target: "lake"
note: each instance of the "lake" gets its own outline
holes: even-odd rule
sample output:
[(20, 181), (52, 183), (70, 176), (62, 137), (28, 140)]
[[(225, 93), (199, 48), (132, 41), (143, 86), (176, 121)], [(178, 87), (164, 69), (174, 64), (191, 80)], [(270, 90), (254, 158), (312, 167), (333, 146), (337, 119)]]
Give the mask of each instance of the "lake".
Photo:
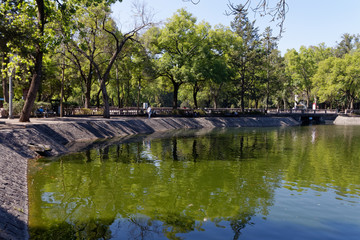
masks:
[(308, 239), (359, 239), (360, 233), (360, 126), (317, 125), (311, 126), (276, 128), (244, 128), (185, 130), (147, 135), (139, 135), (129, 138), (95, 143), (91, 149), (51, 159), (32, 160), (29, 164), (29, 226), (31, 239)]

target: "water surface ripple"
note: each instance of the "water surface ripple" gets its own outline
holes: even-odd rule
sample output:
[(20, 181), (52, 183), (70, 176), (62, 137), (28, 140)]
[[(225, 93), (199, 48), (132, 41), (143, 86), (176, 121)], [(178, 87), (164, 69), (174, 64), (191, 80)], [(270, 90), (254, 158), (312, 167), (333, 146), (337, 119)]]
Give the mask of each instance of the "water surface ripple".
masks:
[(32, 239), (347, 239), (358, 239), (360, 233), (360, 126), (319, 126), (276, 128), (221, 129), (193, 131), (182, 130), (160, 137), (139, 135), (133, 141), (119, 142), (112, 145), (104, 144), (89, 150), (52, 159), (31, 162), (29, 167), (30, 235)]

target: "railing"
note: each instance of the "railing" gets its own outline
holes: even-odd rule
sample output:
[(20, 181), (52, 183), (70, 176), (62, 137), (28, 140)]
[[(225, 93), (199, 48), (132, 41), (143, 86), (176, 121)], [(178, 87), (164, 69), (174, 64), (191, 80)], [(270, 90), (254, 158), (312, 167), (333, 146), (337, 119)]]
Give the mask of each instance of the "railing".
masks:
[(314, 110), (310, 109), (271, 109), (267, 110), (268, 115), (269, 114), (338, 114), (338, 110), (336, 109), (318, 109)]
[[(152, 109), (156, 115), (169, 115), (178, 114), (186, 116), (192, 116), (197, 114), (202, 115), (236, 115), (241, 113), (244, 114), (265, 113), (265, 109), (254, 109), (256, 108), (246, 109), (242, 112), (240, 108), (215, 108), (217, 109), (211, 108), (196, 109), (186, 108), (178, 108), (175, 112), (172, 107), (152, 107)], [(68, 116), (75, 115), (82, 115), (97, 116), (103, 114), (103, 108), (90, 107), (92, 108), (68, 108), (64, 109), (64, 115)], [(110, 107), (110, 115), (115, 116), (125, 116), (146, 115), (146, 109), (134, 107), (119, 108), (115, 107)]]
[[(145, 115), (146, 113), (146, 109), (134, 107), (119, 108), (115, 107), (110, 107), (110, 115), (115, 116), (126, 116)], [(64, 115), (68, 116), (73, 115), (91, 115), (95, 116), (104, 114), (103, 113), (103, 108), (92, 107), (90, 108), (66, 108), (64, 111)], [(168, 114), (172, 113), (172, 108), (151, 108), (158, 114)]]
[[(260, 109), (250, 108), (243, 111), (239, 108), (205, 108), (201, 109), (179, 108), (175, 111), (170, 107), (152, 107), (152, 110), (156, 113), (154, 114), (164, 116), (171, 115), (194, 116), (200, 115), (211, 116), (215, 116), (219, 115), (224, 116), (231, 116), (253, 114), (268, 114), (266, 115), (293, 114), (339, 114), (338, 110), (334, 109), (319, 109), (315, 110), (309, 109), (270, 109), (266, 110), (264, 109)], [(103, 108), (92, 107), (90, 108), (68, 108), (64, 109), (64, 115), (67, 116), (81, 115), (92, 116), (101, 116), (103, 113)], [(134, 107), (119, 108), (117, 107), (110, 107), (110, 116), (129, 116), (146, 115), (146, 109)]]
[[(287, 114), (302, 115), (306, 114), (315, 115), (317, 114), (322, 115), (330, 114), (329, 115), (339, 114), (340, 112), (336, 109), (319, 109), (315, 110), (309, 109), (260, 109), (250, 108), (243, 111), (239, 108), (205, 108), (199, 109), (183, 108), (179, 108), (175, 111), (170, 107), (152, 107), (152, 110), (156, 113), (153, 115), (168, 116), (190, 116), (188, 117), (197, 116), (230, 116), (262, 114), (265, 115), (285, 115)], [(103, 116), (103, 108), (92, 107), (90, 108), (64, 108), (64, 116)], [(146, 109), (134, 107), (119, 108), (117, 107), (110, 107), (110, 116), (141, 116), (146, 115)], [(356, 114), (360, 115), (360, 110), (345, 110), (342, 114), (352, 115)], [(4, 109), (0, 109), (0, 118), (7, 117), (7, 113)], [(51, 117), (56, 116), (56, 112), (47, 112), (45, 117)], [(44, 117), (43, 115), (36, 117)]]

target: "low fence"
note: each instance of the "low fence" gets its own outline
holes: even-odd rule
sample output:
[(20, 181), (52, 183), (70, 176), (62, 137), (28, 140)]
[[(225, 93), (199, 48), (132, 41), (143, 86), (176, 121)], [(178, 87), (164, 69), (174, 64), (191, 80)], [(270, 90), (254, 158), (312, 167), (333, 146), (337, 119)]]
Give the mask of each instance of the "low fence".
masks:
[(310, 109), (269, 109), (268, 111), (267, 109), (267, 114), (338, 114), (338, 110), (336, 109), (318, 109), (314, 110)]
[[(205, 108), (201, 109), (179, 108), (174, 110), (172, 107), (152, 107), (152, 110), (155, 115), (165, 116), (170, 115), (193, 116), (202, 115), (207, 115), (212, 116), (216, 115), (235, 116), (239, 114), (264, 114), (267, 112), (263, 109), (246, 109), (242, 112), (240, 108)], [(93, 108), (68, 108), (64, 109), (64, 115), (67, 116), (81, 115), (92, 116), (99, 116), (103, 114), (103, 108), (91, 107)], [(110, 110), (110, 116), (129, 116), (146, 115), (146, 109), (134, 107), (121, 108), (111, 107)]]
[[(339, 114), (338, 110), (334, 109), (318, 109), (314, 110), (310, 109), (267, 109), (269, 110), (251, 108), (242, 110), (239, 108), (207, 108), (197, 109), (183, 108), (179, 108), (175, 110), (171, 107), (152, 107), (153, 113), (154, 115), (163, 116), (225, 116), (251, 115), (260, 114), (264, 115), (301, 114), (323, 114)], [(103, 116), (103, 108), (92, 107), (90, 108), (64, 108), (64, 116)], [(110, 116), (142, 116), (146, 115), (146, 109), (134, 107), (119, 108), (115, 107), (110, 107)], [(50, 112), (46, 111), (45, 114), (40, 115), (36, 114), (33, 116), (40, 117), (51, 117), (56, 116), (56, 112)], [(360, 110), (346, 110), (340, 113), (349, 115), (360, 113)], [(0, 109), (0, 118), (7, 117), (7, 113), (4, 109)]]
[[(246, 109), (245, 108), (243, 112), (240, 108), (205, 108), (201, 109), (179, 108), (175, 110), (170, 107), (153, 107), (152, 110), (156, 115), (194, 115), (197, 113), (200, 115), (227, 115), (250, 114), (337, 114), (339, 113), (337, 109), (318, 109), (314, 110), (310, 109), (267, 109), (269, 110), (261, 109), (253, 109), (255, 108)], [(111, 107), (110, 110), (110, 115), (115, 116), (125, 116), (146, 115), (146, 109), (134, 107), (121, 108)], [(103, 108), (95, 108), (66, 108), (64, 111), (64, 115), (70, 116), (73, 115), (94, 115), (94, 116), (103, 114)]]
[[(89, 108), (68, 108), (64, 109), (64, 116), (81, 115), (90, 115), (95, 116), (104, 114), (103, 113), (103, 108), (100, 108), (93, 107)], [(128, 116), (145, 115), (146, 113), (146, 109), (134, 107), (121, 108), (111, 107), (110, 110), (110, 115), (113, 116)], [(152, 108), (152, 110), (156, 112), (158, 114), (171, 114), (172, 110), (172, 108)]]

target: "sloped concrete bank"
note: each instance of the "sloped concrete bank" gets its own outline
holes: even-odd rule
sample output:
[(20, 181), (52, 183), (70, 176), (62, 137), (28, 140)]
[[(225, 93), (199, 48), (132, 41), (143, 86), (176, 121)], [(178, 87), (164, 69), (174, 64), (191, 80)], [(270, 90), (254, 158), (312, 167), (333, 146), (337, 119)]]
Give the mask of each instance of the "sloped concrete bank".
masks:
[(338, 116), (333, 123), (336, 125), (360, 125), (360, 117), (343, 116)]
[(50, 145), (52, 149), (50, 155), (57, 155), (77, 150), (71, 147), (73, 142), (85, 141), (144, 133), (151, 133), (177, 129), (190, 128), (245, 127), (264, 127), (291, 126), (300, 125), (295, 119), (284, 117), (256, 117), (222, 118), (172, 118), (155, 118), (151, 119), (139, 118), (114, 118), (110, 119), (94, 118), (70, 118), (32, 119), (32, 123), (20, 123), (16, 120), (2, 120), (0, 127), (0, 239), (29, 239), (27, 225), (28, 219), (27, 163), (27, 160), (39, 156), (28, 146), (33, 145)]

